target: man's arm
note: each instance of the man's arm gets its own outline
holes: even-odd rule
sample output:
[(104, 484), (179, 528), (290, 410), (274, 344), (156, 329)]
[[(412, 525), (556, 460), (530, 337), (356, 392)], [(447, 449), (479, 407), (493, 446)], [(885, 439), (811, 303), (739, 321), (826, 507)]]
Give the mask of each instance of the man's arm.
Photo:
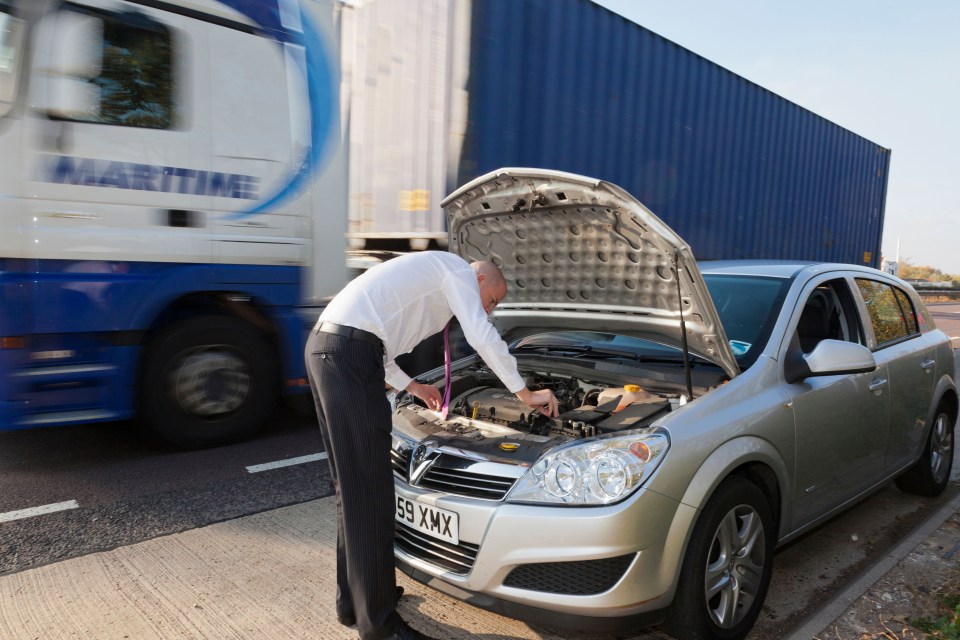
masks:
[(398, 390), (405, 390), (414, 380), (399, 367), (393, 359), (384, 364), (385, 378), (386, 383)]
[[(395, 361), (391, 361), (385, 365), (386, 377), (388, 383), (395, 388), (405, 390), (424, 402), (427, 407), (433, 410), (440, 410), (442, 403), (442, 397), (436, 386), (420, 383), (412, 379), (396, 365)], [(547, 390), (532, 391), (525, 387), (516, 392), (517, 397), (523, 402), (548, 416), (556, 416), (558, 412), (557, 401), (553, 393)], [(405, 386), (400, 387), (404, 379), (410, 380)]]
[(488, 319), (479, 296), (472, 271), (468, 282), (451, 273), (444, 278), (443, 289), (451, 309), (459, 321), (465, 337), (470, 344), (510, 391), (525, 403), (548, 416), (556, 416), (558, 412), (557, 400), (550, 390), (531, 391), (526, 386), (517, 369), (516, 360), (510, 353), (506, 344)]
[(489, 321), (480, 299), (475, 276), (471, 271), (464, 273), (449, 273), (443, 278), (442, 287), (451, 310), (458, 320), (466, 340), (474, 348), (484, 361), (511, 392), (516, 393), (526, 387), (517, 370), (515, 358), (510, 354), (506, 344)]
[(420, 383), (415, 381), (398, 366), (392, 359), (384, 365), (385, 373), (385, 379), (388, 384), (398, 390), (405, 390), (423, 401), (429, 409), (439, 410), (441, 406), (442, 400), (440, 393), (434, 386)]

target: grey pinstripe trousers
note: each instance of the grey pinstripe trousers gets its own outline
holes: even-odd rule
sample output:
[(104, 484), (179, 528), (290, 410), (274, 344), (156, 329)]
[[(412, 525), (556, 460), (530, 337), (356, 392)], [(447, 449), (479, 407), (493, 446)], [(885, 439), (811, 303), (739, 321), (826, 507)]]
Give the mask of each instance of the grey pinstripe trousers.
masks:
[(393, 478), (390, 460), (391, 429), (390, 408), (386, 396), (382, 353), (371, 343), (313, 330), (307, 342), (305, 353), (308, 374), (324, 446), (327, 452), (337, 502), (337, 615), (355, 615), (362, 640), (378, 640), (389, 637), (401, 622), (395, 610), (396, 584), (393, 551), (394, 529), (394, 501)]

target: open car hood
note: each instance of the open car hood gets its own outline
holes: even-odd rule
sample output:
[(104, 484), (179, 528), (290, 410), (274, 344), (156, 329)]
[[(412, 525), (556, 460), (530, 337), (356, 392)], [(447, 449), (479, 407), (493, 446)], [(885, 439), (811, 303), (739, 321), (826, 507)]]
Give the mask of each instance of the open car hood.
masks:
[(513, 337), (544, 330), (574, 329), (626, 334), (681, 348), (685, 324), (688, 351), (718, 364), (731, 378), (740, 372), (712, 300), (689, 246), (666, 224), (623, 189), (603, 181), (564, 172), (527, 168), (502, 168), (475, 179), (452, 193), (441, 204), (448, 218), (449, 250), (468, 260), (491, 260), (501, 268), (508, 284), (508, 295), (495, 312), (495, 322), (503, 335)]

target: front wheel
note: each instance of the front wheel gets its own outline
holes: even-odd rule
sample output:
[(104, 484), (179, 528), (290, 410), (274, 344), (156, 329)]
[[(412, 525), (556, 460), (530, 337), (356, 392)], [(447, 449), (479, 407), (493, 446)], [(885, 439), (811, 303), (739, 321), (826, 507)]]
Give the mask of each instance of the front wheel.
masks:
[(676, 596), (668, 614), (666, 630), (681, 640), (716, 638), (727, 640), (743, 638), (749, 631), (759, 615), (771, 577), (775, 539), (774, 522), (766, 496), (756, 485), (742, 478), (731, 476), (720, 485), (703, 510), (693, 531), (681, 570)]
[(144, 362), (141, 393), (141, 416), (151, 430), (166, 441), (185, 448), (202, 448), (236, 442), (250, 437), (264, 425), (275, 407), (278, 395), (278, 365), (275, 352), (264, 334), (255, 328), (233, 317), (210, 316), (182, 321), (163, 330), (149, 346)]
[(942, 402), (938, 408), (922, 454), (916, 464), (896, 480), (897, 487), (906, 492), (931, 497), (939, 496), (947, 486), (954, 456), (954, 426), (955, 418)]

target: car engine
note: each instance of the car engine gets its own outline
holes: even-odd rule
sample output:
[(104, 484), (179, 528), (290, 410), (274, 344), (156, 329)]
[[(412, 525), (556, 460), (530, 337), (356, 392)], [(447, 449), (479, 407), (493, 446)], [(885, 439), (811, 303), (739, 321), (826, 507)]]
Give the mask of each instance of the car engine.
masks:
[[(678, 398), (645, 391), (635, 386), (617, 386), (584, 380), (577, 377), (543, 372), (525, 373), (525, 385), (532, 390), (551, 389), (558, 400), (559, 416), (547, 417), (524, 403), (506, 389), (494, 374), (479, 368), (455, 374), (452, 381), (449, 412), (445, 421), (441, 419), (439, 413), (428, 409), (418, 401), (401, 403), (394, 416), (394, 426), (417, 440), (427, 437), (479, 452), (488, 447), (494, 451), (505, 439), (529, 451), (534, 460), (544, 448), (561, 442), (647, 426), (669, 411)], [(442, 391), (443, 378), (438, 383)]]

